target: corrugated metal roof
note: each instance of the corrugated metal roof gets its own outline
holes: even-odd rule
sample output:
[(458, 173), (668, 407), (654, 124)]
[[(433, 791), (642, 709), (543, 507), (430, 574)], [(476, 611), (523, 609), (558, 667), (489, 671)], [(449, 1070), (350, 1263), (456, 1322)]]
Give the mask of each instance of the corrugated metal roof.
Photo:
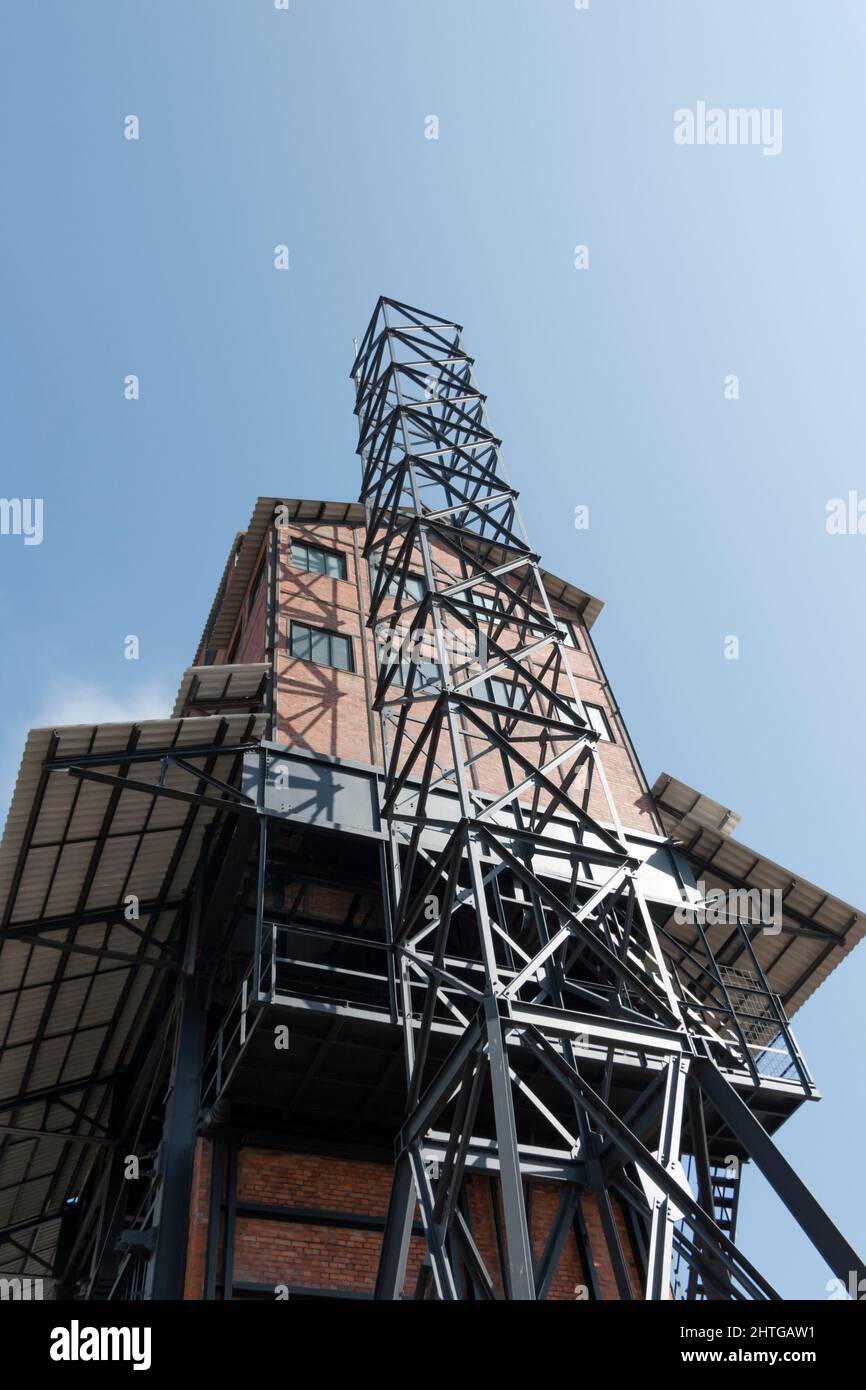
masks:
[[(54, 1214), (79, 1191), (90, 1166), (93, 1147), (80, 1142), (81, 1135), (99, 1139), (111, 1097), (105, 1078), (132, 1057), (155, 985), (175, 930), (179, 907), (197, 864), (204, 827), (219, 814), (218, 808), (79, 779), (66, 770), (70, 762), (88, 766), (99, 756), (99, 772), (156, 785), (162, 769), (161, 761), (128, 761), (164, 749), (201, 758), (201, 765), (226, 782), (238, 777), (240, 755), (227, 750), (262, 736), (264, 716), (234, 715), (31, 730), (28, 737), (0, 849), (0, 1229)], [(60, 1226), (56, 1218), (0, 1238), (0, 1273), (45, 1274), (35, 1255), (50, 1262)], [(163, 784), (178, 791), (210, 790), (192, 774), (168, 764)], [(126, 927), (122, 909), (130, 894), (140, 899), (141, 915)], [(22, 1134), (29, 1129), (65, 1136), (59, 1139)]]
[[(772, 989), (779, 994), (789, 1016), (793, 1015), (866, 934), (866, 917), (855, 908), (730, 837), (730, 831), (739, 821), (739, 816), (664, 772), (657, 778), (652, 791), (667, 833), (683, 845), (696, 877), (703, 880), (708, 889), (730, 890), (735, 887), (782, 892), (782, 930), (778, 933), (763, 931), (755, 935), (754, 949)], [(723, 924), (708, 926), (707, 935), (713, 952), (721, 948), (731, 929)]]
[(264, 685), (271, 666), (267, 663), (247, 663), (188, 667), (184, 673), (173, 710), (173, 718), (180, 718), (189, 709), (213, 708), (234, 705), (252, 705), (260, 701), (264, 693)]
[[(320, 524), (364, 526), (364, 508), (359, 503), (268, 497), (259, 497), (256, 503), (247, 529), (236, 536), (198, 650), (206, 645), (218, 649), (227, 646), (262, 544), (276, 508), (283, 507), (292, 521)], [(549, 597), (579, 611), (587, 628), (591, 628), (603, 606), (602, 601), (547, 571), (541, 570)]]

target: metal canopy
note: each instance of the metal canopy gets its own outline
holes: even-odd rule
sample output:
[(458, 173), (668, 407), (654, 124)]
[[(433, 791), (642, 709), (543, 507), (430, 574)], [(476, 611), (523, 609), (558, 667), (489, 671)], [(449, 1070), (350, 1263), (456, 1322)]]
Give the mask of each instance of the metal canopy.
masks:
[(173, 718), (195, 715), (203, 715), (261, 708), (265, 700), (270, 667), (269, 663), (240, 663), (189, 667), (184, 673), (172, 713)]
[(181, 970), (176, 943), (205, 828), (220, 814), (218, 782), (234, 783), (244, 751), (263, 732), (262, 716), (243, 715), (37, 729), (29, 734), (0, 849), (0, 1273), (42, 1275), (52, 1267), (63, 1213), (82, 1189), (96, 1151), (107, 1144), (113, 1084), (130, 1061), (160, 980)]
[[(658, 777), (652, 791), (666, 831), (682, 847), (697, 879), (705, 881), (707, 888), (728, 892), (740, 889), (782, 893), (782, 921), (779, 933), (757, 932), (753, 945), (770, 985), (780, 997), (789, 1016), (793, 1015), (862, 939), (866, 930), (866, 917), (856, 909), (731, 837), (741, 817), (665, 772)], [(730, 931), (718, 926), (709, 929), (713, 945), (731, 970), (743, 965), (743, 949), (733, 944), (724, 949)]]

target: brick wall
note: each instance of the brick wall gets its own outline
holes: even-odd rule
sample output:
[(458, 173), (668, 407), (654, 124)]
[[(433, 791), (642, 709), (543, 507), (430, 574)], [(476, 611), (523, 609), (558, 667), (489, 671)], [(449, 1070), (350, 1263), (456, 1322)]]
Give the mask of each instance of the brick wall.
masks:
[(184, 1299), (199, 1299), (204, 1297), (211, 1175), (211, 1144), (199, 1139), (195, 1152), (190, 1203), (184, 1291)]
[[(366, 623), (371, 598), (365, 562), (356, 560), (364, 539), (361, 527), (296, 524), (278, 531), (277, 709), (278, 739), (323, 754), (369, 763), (381, 763), (382, 755), (378, 716), (370, 717), (371, 681), (375, 681), (376, 655)], [(626, 828), (657, 830), (646, 788), (613, 697), (606, 684), (592, 639), (576, 611), (559, 602), (551, 603), (557, 617), (569, 620), (576, 633), (579, 648), (565, 650), (581, 698), (604, 709), (615, 741), (600, 744), (604, 772), (619, 816)], [(347, 672), (291, 657), (288, 649), (291, 620), (345, 635), (351, 640), (355, 671)], [(251, 605), (245, 596), (227, 652), (237, 661), (260, 661), (265, 655), (266, 583), (260, 583)], [(304, 572), (291, 564), (291, 543), (293, 537), (341, 554), (346, 562), (346, 580)], [(506, 789), (499, 758), (488, 756), (473, 767), (470, 774), (475, 786), (492, 794)], [(608, 803), (597, 777), (589, 798), (589, 813), (605, 823), (611, 819)], [(453, 557), (441, 550), (436, 560), (453, 570)], [(263, 548), (252, 571), (250, 586), (254, 586), (264, 554)], [(467, 739), (466, 758), (478, 745)], [(581, 787), (579, 780), (571, 791), (579, 799)], [(451, 760), (447, 749), (440, 748), (445, 764)], [(391, 600), (387, 600), (381, 616), (388, 615)], [(559, 693), (569, 693), (564, 679)], [(529, 664), (540, 670), (541, 660)]]
[[(366, 623), (370, 600), (366, 565), (359, 558), (364, 535), (359, 527), (297, 523), (278, 532), (277, 735), (280, 741), (319, 753), (367, 763), (382, 763), (378, 716), (369, 712), (377, 659)], [(239, 1153), (237, 1194), (241, 1207), (235, 1230), (233, 1277), (235, 1283), (274, 1289), (279, 1285), (365, 1295), (372, 1292), (381, 1240), (380, 1230), (356, 1229), (299, 1220), (268, 1220), (243, 1211), (243, 1202), (332, 1210), (385, 1218), (392, 1173), (387, 1165), (242, 1148)], [(600, 745), (607, 781), (622, 823), (629, 829), (657, 830), (642, 776), (589, 634), (576, 611), (554, 601), (554, 613), (572, 623), (579, 646), (564, 649), (581, 698), (604, 709), (616, 741)], [(210, 1145), (202, 1140), (196, 1157), (186, 1277), (186, 1298), (202, 1298), (204, 1289), (210, 1173)], [(355, 670), (344, 671), (293, 658), (288, 649), (291, 620), (336, 632), (351, 638)], [(259, 661), (265, 657), (266, 583), (260, 583), (251, 601), (245, 595), (229, 644), (216, 660)], [(491, 1186), (485, 1178), (473, 1177), (466, 1182), (470, 1218), (477, 1245), (501, 1289)], [(603, 1299), (618, 1297), (594, 1198), (585, 1192), (581, 1207), (598, 1287)], [(346, 579), (306, 573), (290, 563), (293, 537), (343, 554)], [(549, 1295), (556, 1300), (572, 1299), (587, 1279), (577, 1238), (570, 1232)], [(530, 1202), (532, 1242), (537, 1257), (542, 1253), (559, 1198), (555, 1184), (533, 1183)], [(496, 794), (505, 788), (499, 759), (491, 756), (469, 771), (476, 787)], [(608, 802), (597, 780), (589, 801), (589, 812), (603, 822), (611, 820)], [(405, 1290), (413, 1290), (423, 1255), (423, 1240), (414, 1238)], [(623, 1248), (630, 1250), (621, 1212), (616, 1212)], [(635, 1293), (640, 1289), (637, 1273), (627, 1253)], [(252, 571), (251, 589), (264, 555), (264, 546)], [(448, 766), (451, 751), (440, 746), (441, 761)], [(579, 799), (579, 784), (571, 792)]]
[[(244, 1147), (238, 1151), (236, 1194), (238, 1209), (234, 1237), (233, 1283), (275, 1291), (281, 1287), (370, 1296), (373, 1292), (381, 1242), (381, 1231), (318, 1224), (312, 1221), (268, 1219), (244, 1211), (245, 1202), (322, 1212), (341, 1212), (385, 1220), (393, 1171), (385, 1164)], [(184, 1298), (194, 1300), (204, 1298), (211, 1171), (211, 1143), (200, 1139), (195, 1158)], [(496, 1187), (485, 1177), (471, 1176), (467, 1181), (469, 1219), (475, 1241), (501, 1295), (502, 1291), (493, 1203)], [(619, 1297), (601, 1233), (601, 1221), (591, 1194), (582, 1194), (582, 1211), (600, 1291), (605, 1300)], [(535, 1256), (540, 1257), (558, 1205), (557, 1184), (533, 1181), (527, 1197)], [(554, 1302), (575, 1299), (587, 1281), (575, 1235), (570, 1231), (548, 1295)], [(424, 1254), (424, 1240), (417, 1234), (411, 1244), (403, 1295), (412, 1295)], [(620, 1212), (616, 1213), (635, 1291), (640, 1287)], [(218, 1239), (220, 1281), (223, 1275), (225, 1215), (223, 1211)]]

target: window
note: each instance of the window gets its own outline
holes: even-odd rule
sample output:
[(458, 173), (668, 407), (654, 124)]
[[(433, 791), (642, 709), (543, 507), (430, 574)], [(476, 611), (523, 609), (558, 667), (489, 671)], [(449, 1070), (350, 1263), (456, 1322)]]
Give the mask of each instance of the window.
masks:
[[(413, 574), (409, 574), (406, 578), (404, 589), (404, 596), (416, 602), (420, 602), (424, 597), (426, 590), (426, 586), (423, 577)], [(391, 587), (391, 592), (396, 592), (398, 584), (394, 582)]]
[(490, 678), (485, 683), (486, 698), (500, 705), (519, 710), (528, 707), (528, 695), (525, 687), (518, 683), (515, 687), (510, 680), (498, 678)]
[(382, 627), (376, 633), (377, 663), (380, 675), (394, 666), (390, 682), (392, 686), (406, 687), (411, 667), (417, 668), (412, 690), (419, 694), (425, 687), (441, 685), (439, 668), (430, 644), (422, 640), (418, 643), (402, 641), (400, 631)]
[[(403, 590), (403, 601), (420, 602), (424, 597), (426, 590), (425, 582), (422, 576), (410, 573), (406, 578)], [(398, 592), (400, 580), (398, 575), (387, 586), (387, 593), (393, 595)], [(379, 565), (375, 558), (371, 563), (371, 574), (374, 586), (377, 580)]]
[(613, 736), (607, 715), (603, 708), (593, 704), (585, 703), (584, 707), (591, 727), (598, 733), (602, 741), (613, 742)]
[[(428, 691), (431, 686), (438, 690), (441, 686), (439, 668), (436, 662), (416, 659), (414, 664), (416, 668), (416, 673), (412, 688), (415, 695)], [(395, 669), (391, 684), (405, 689), (408, 682), (410, 666), (413, 664), (405, 656), (401, 658)], [(387, 657), (383, 657), (379, 667), (387, 669), (389, 663)]]
[[(420, 576), (409, 573), (406, 577), (403, 589), (403, 602), (420, 602), (424, 597), (426, 590), (425, 580)], [(393, 595), (397, 594), (400, 582), (399, 578), (395, 578), (388, 586), (387, 592)]]
[(345, 555), (340, 552), (330, 551), (306, 543), (293, 540), (291, 544), (291, 562), (294, 567), (310, 573), (326, 575), (333, 578), (346, 580), (346, 564)]
[(291, 656), (349, 672), (354, 671), (352, 641), (349, 637), (327, 630), (313, 627), (293, 621), (290, 626), (289, 649)]
[[(579, 648), (571, 623), (565, 620), (554, 617), (553, 621), (561, 636), (565, 646), (578, 650)], [(530, 629), (529, 635), (533, 637), (542, 637), (544, 634), (543, 630), (537, 629)]]
[(475, 608), (491, 613), (497, 613), (501, 611), (500, 601), (497, 595), (484, 592), (478, 589), (465, 590), (454, 602), (460, 604), (471, 605)]

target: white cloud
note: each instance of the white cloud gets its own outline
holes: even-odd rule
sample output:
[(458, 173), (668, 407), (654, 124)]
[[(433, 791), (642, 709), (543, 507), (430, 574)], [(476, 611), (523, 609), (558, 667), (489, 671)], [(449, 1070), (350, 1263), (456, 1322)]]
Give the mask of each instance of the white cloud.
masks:
[(78, 681), (66, 681), (58, 683), (46, 691), (33, 716), (31, 727), (37, 727), (116, 722), (128, 722), (132, 720), (163, 719), (170, 717), (174, 703), (175, 691), (162, 682), (152, 681), (141, 683), (122, 695), (105, 690), (94, 684)]
[(56, 682), (45, 689), (27, 725), (17, 728), (11, 727), (3, 741), (5, 747), (0, 752), (0, 834), (5, 821), (17, 777), (28, 729), (84, 724), (117, 723), (170, 717), (175, 698), (175, 690), (166, 683), (155, 680), (139, 683), (123, 693), (113, 692), (87, 681), (67, 680)]

